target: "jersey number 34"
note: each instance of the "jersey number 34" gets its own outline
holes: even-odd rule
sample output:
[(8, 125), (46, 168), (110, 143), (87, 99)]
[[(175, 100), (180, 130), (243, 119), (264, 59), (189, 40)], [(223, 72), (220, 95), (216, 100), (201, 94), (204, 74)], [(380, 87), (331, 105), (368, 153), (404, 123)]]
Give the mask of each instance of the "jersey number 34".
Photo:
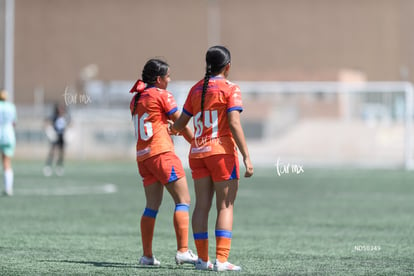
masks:
[(204, 128), (212, 128), (212, 133), (211, 138), (217, 138), (218, 134), (218, 111), (216, 110), (205, 110), (204, 113), (203, 117), (201, 119), (201, 112), (198, 112), (194, 117), (194, 121), (193, 119), (195, 131), (195, 138), (202, 136)]

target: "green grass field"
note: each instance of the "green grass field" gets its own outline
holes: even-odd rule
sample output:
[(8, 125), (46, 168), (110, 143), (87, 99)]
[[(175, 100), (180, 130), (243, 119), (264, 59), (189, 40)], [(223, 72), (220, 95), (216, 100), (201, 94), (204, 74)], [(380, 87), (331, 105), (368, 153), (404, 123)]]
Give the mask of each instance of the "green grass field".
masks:
[[(257, 169), (253, 178), (241, 180), (236, 206), (230, 261), (242, 266), (243, 272), (222, 274), (259, 275), (414, 275), (414, 173), (403, 171), (369, 170), (314, 170), (305, 168), (305, 172), (299, 175), (293, 174), (278, 176), (275, 169)], [(137, 265), (141, 252), (139, 222), (145, 203), (142, 185), (134, 162), (126, 163), (93, 162), (67, 163), (65, 176), (45, 178), (41, 173), (42, 163), (15, 161), (15, 195), (11, 197), (0, 197), (0, 275), (202, 275), (216, 272), (197, 272), (190, 265), (178, 266), (174, 263), (175, 247), (175, 237), (172, 219), (174, 205), (166, 191), (164, 201), (157, 218), (154, 243), (154, 253), (161, 262), (161, 267), (150, 269)], [(212, 209), (210, 224), (210, 258), (215, 259), (214, 221), (216, 212)], [(192, 199), (194, 195), (191, 178), (188, 177)], [(190, 230), (190, 248), (195, 249)]]

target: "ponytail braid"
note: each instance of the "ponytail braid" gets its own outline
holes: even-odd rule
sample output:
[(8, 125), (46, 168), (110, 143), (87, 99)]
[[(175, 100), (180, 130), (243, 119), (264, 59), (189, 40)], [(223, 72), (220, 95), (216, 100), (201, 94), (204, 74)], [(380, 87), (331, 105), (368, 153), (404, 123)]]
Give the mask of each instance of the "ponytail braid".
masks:
[(167, 63), (159, 59), (149, 59), (146, 63), (143, 69), (142, 74), (142, 80), (138, 79), (132, 88), (131, 87), (130, 93), (136, 93), (134, 100), (134, 107), (131, 114), (133, 117), (136, 111), (138, 102), (142, 93), (148, 85), (155, 85), (158, 76), (162, 77), (167, 75), (169, 67)]
[(131, 113), (131, 114), (133, 117), (136, 111), (137, 105), (137, 104), (141, 95), (141, 94), (144, 90), (146, 86), (144, 82), (141, 80), (139, 78), (131, 89), (130, 92), (131, 93), (137, 92), (134, 99), (134, 107), (132, 112)]
[(132, 113), (131, 111), (131, 116), (133, 117), (136, 111), (137, 105), (138, 102), (142, 92), (138, 92), (135, 96), (134, 101), (134, 107)]
[(206, 54), (206, 59), (205, 57), (207, 67), (206, 68), (206, 73), (204, 79), (203, 88), (201, 98), (201, 114), (200, 118), (204, 117), (203, 116), (204, 110), (205, 96), (207, 91), (209, 80), (211, 76), (215, 76), (223, 72), (225, 66), (229, 64), (231, 60), (231, 56), (229, 50), (222, 46), (214, 46), (209, 48)]
[(200, 118), (203, 118), (204, 110), (205, 95), (207, 91), (209, 80), (211, 76), (211, 66), (209, 63), (207, 66), (206, 73), (204, 79), (202, 92), (201, 99), (201, 114)]

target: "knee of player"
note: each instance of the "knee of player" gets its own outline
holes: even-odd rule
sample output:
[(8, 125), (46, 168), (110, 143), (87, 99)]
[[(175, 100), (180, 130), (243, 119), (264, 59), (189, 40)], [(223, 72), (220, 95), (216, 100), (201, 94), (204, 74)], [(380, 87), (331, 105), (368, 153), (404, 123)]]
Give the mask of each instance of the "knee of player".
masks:
[(190, 196), (189, 195), (184, 197), (180, 200), (179, 204), (184, 204), (190, 206), (191, 202)]

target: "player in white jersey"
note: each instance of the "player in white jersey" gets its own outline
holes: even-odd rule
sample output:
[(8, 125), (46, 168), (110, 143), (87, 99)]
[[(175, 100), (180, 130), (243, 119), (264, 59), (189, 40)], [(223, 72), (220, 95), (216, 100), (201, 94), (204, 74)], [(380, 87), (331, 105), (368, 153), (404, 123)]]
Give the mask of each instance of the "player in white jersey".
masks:
[(14, 128), (16, 120), (16, 109), (14, 104), (6, 101), (7, 99), (7, 93), (4, 89), (0, 93), (0, 150), (2, 157), (2, 161), (4, 173), (4, 185), (5, 189), (3, 193), (4, 195), (11, 196), (13, 193), (13, 180), (14, 176), (11, 161), (12, 156), (13, 158), (16, 142), (15, 133)]

